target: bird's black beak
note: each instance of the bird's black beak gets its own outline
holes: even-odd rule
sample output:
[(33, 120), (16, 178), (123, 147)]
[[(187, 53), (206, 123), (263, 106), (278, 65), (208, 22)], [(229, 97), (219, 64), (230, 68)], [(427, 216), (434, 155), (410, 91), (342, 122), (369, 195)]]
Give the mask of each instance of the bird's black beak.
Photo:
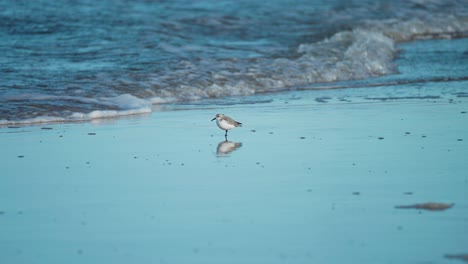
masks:
[(217, 118), (216, 117), (211, 120), (212, 121), (213, 121)]

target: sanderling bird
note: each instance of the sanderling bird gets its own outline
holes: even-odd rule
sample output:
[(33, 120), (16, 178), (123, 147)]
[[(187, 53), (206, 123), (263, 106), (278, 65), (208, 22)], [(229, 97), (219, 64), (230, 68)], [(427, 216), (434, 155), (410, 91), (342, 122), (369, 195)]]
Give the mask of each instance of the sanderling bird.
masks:
[(216, 118), (216, 122), (219, 128), (226, 131), (225, 135), (226, 139), (227, 137), (228, 130), (233, 129), (233, 128), (242, 126), (242, 123), (236, 121), (229, 117), (222, 114), (217, 114), (211, 121), (215, 120)]

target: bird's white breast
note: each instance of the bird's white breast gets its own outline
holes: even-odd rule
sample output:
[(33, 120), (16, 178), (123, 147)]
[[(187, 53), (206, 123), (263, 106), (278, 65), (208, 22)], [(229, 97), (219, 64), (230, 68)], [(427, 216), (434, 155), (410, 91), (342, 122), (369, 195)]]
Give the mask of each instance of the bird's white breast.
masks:
[(229, 130), (235, 127), (233, 124), (231, 124), (228, 122), (224, 120), (217, 120), (217, 124), (220, 129), (225, 130)]

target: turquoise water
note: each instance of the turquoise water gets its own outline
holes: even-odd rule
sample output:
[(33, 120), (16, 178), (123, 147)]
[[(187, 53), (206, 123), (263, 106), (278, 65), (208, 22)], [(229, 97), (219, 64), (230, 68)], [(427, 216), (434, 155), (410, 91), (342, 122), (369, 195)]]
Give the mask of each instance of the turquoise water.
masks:
[(459, 38), (467, 36), (468, 1), (338, 1), (270, 1), (266, 4), (258, 1), (113, 1), (11, 1), (1, 0), (0, 8), (0, 125), (9, 125), (27, 123), (76, 121), (123, 115), (148, 113), (161, 104), (290, 90), (303, 86), (354, 80), (361, 80), (398, 73), (395, 60), (398, 56), (400, 43), (417, 39)]
[[(465, 64), (450, 60), (466, 40), (444, 40), (405, 44), (397, 62), (401, 73), (394, 76), (395, 86), (387, 76), (373, 80), (384, 85), (325, 90), (293, 91), (252, 96), (250, 102), (235, 97), (168, 106), (151, 115), (115, 120), (97, 120), (87, 123), (28, 126), (0, 129), (0, 159), (3, 165), (0, 180), (0, 262), (5, 263), (360, 263), (463, 263), (447, 256), (467, 253), (468, 214), (467, 169), (468, 102), (466, 95), (467, 80), (428, 81), (399, 84), (396, 80), (420, 78), (410, 74), (424, 71), (409, 66), (439, 54), (439, 64), (434, 64), (432, 77), (456, 74)], [(229, 131), (229, 141), (243, 144), (229, 153), (219, 153), (218, 145), (224, 141), (224, 134), (211, 120), (217, 112), (223, 112), (242, 122), (244, 127)], [(426, 202), (454, 203), (454, 207), (444, 211), (400, 209), (394, 207)]]

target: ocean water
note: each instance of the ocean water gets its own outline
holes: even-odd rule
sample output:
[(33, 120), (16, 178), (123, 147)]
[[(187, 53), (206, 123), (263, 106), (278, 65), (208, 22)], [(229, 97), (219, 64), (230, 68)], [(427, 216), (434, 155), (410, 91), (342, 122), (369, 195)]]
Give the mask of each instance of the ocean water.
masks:
[[(98, 118), (151, 112), (155, 105), (234, 96), (243, 96), (288, 90), (324, 88), (352, 80), (365, 80), (380, 76), (390, 76), (399, 72), (395, 62), (402, 42), (424, 39), (452, 39), (468, 37), (468, 1), (443, 0), (351, 1), (296, 0), (292, 1), (272, 0), (267, 2), (246, 0), (196, 1), (65, 0), (59, 1), (0, 0), (0, 126), (22, 123), (76, 121)], [(468, 74), (463, 72), (451, 78), (458, 80), (468, 78)], [(422, 73), (419, 79), (434, 78)], [(414, 81), (403, 77), (402, 82)]]

